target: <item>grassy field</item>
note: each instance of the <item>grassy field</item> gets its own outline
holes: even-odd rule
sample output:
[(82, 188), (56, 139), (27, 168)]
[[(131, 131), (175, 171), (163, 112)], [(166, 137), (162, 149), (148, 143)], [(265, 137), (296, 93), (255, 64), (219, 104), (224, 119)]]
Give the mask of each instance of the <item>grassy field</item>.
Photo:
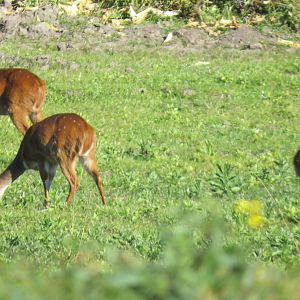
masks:
[[(254, 274), (250, 266), (257, 265), (261, 268), (275, 268), (278, 275), (273, 282), (264, 272), (260, 284), (267, 286), (281, 281), (280, 270), (298, 270), (300, 243), (300, 182), (294, 175), (292, 158), (300, 144), (299, 92), (300, 80), (300, 53), (281, 49), (266, 51), (237, 51), (217, 49), (199, 54), (184, 54), (152, 50), (85, 52), (57, 52), (54, 46), (37, 48), (16, 40), (0, 45), (0, 52), (19, 57), (18, 66), (30, 62), (30, 69), (47, 81), (47, 99), (44, 110), (46, 116), (61, 112), (75, 112), (85, 118), (97, 131), (97, 157), (105, 188), (107, 207), (103, 207), (94, 182), (81, 167), (76, 168), (82, 183), (70, 209), (64, 208), (69, 186), (61, 172), (57, 173), (50, 193), (52, 208), (46, 212), (38, 211), (43, 202), (43, 188), (38, 172), (31, 171), (19, 178), (6, 192), (0, 203), (0, 257), (4, 274), (0, 287), (1, 298), (22, 299), (4, 287), (16, 284), (25, 294), (36, 295), (47, 290), (49, 299), (56, 295), (47, 282), (69, 291), (69, 299), (78, 299), (85, 294), (86, 282), (90, 284), (90, 293), (97, 285), (99, 275), (103, 294), (108, 298), (141, 299), (144, 293), (138, 289), (121, 295), (120, 290), (133, 286), (136, 281), (147, 282), (143, 286), (145, 295), (150, 295), (153, 277), (160, 288), (156, 299), (188, 299), (188, 291), (167, 295), (163, 289), (193, 277), (188, 286), (199, 288), (198, 295), (206, 295), (206, 299), (216, 299), (233, 295), (241, 275)], [(7, 117), (0, 117), (0, 170), (4, 170), (14, 157), (22, 138)], [(41, 54), (48, 55), (52, 61), (49, 69), (42, 69), (31, 59)], [(200, 269), (191, 271), (199, 253), (207, 258)], [(224, 280), (225, 292), (214, 285), (219, 280)], [(39, 290), (34, 292), (33, 281), (39, 279)], [(163, 284), (168, 272), (176, 277)], [(182, 279), (177, 273), (181, 269), (186, 276)], [(246, 283), (239, 293), (248, 292)], [(21, 282), (30, 275), (32, 281)], [(261, 297), (263, 291), (253, 288)], [(270, 288), (276, 298), (278, 291)], [(77, 292), (72, 289), (79, 281)], [(217, 275), (207, 279), (210, 272)], [(229, 281), (228, 275), (232, 275), (234, 282)], [(69, 68), (75, 62), (78, 68)], [(126, 250), (119, 255), (117, 250)], [(19, 279), (12, 279), (15, 273)], [(225, 272), (217, 272), (218, 267)]]

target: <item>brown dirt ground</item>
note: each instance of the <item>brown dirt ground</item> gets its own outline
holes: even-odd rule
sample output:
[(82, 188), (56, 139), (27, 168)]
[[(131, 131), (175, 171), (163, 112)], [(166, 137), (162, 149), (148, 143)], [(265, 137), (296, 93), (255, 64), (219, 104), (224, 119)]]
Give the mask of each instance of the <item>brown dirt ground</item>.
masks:
[[(105, 25), (87, 20), (83, 20), (82, 25), (78, 27), (78, 20), (70, 19), (70, 22), (60, 22), (59, 12), (55, 7), (45, 6), (33, 11), (27, 11), (6, 15), (0, 10), (0, 38), (4, 39), (19, 36), (31, 39), (43, 41), (57, 41), (57, 51), (76, 51), (88, 48), (92, 51), (98, 51), (104, 48), (116, 49), (146, 47), (150, 47), (168, 50), (177, 50), (185, 52), (194, 52), (201, 51), (215, 47), (229, 48), (245, 50), (263, 50), (275, 44), (275, 39), (270, 34), (264, 34), (251, 27), (244, 25), (237, 29), (228, 31), (222, 36), (215, 38), (210, 37), (202, 28), (183, 28), (171, 31), (169, 22), (160, 22), (156, 24), (145, 24), (130, 27), (119, 30), (115, 28), (110, 23)], [(169, 42), (165, 42), (166, 37), (172, 33), (172, 37)]]

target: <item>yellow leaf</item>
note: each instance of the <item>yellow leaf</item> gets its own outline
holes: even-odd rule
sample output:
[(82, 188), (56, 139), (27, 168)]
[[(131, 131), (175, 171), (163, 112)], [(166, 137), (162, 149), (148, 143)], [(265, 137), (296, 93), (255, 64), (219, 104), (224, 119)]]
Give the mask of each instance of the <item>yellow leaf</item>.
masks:
[(112, 10), (108, 10), (110, 9), (106, 10), (103, 16), (102, 17), (103, 23), (107, 23), (111, 17), (112, 15)]
[(239, 28), (240, 26), (237, 21), (235, 16), (232, 16), (230, 28)]
[(95, 9), (96, 4), (94, 3), (90, 0), (80, 0), (79, 6), (79, 10), (82, 11), (86, 11)]
[(189, 20), (187, 24), (187, 26), (192, 27), (196, 27), (200, 25), (199, 21), (191, 20)]
[(234, 28), (239, 28), (240, 26), (237, 21), (235, 16), (232, 16), (231, 20), (222, 18), (221, 20), (217, 21), (216, 22), (214, 25), (215, 28), (225, 29), (227, 28), (236, 29)]
[(166, 17), (170, 17), (178, 15), (178, 12), (176, 11), (162, 11), (162, 10), (151, 7), (148, 8), (143, 11), (136, 13), (132, 7), (131, 5), (130, 8), (130, 15), (134, 24), (141, 24), (147, 17), (150, 13), (151, 13), (158, 16)]
[(59, 7), (64, 10), (67, 15), (70, 16), (76, 16), (78, 13), (78, 8), (76, 3), (74, 3), (71, 5), (58, 4)]
[(218, 23), (218, 26), (226, 26), (224, 27), (229, 26), (230, 26), (232, 22), (231, 20), (225, 19), (222, 18), (219, 22), (216, 23), (217, 24)]
[(251, 19), (250, 22), (250, 23), (254, 24), (258, 24), (264, 22), (265, 20), (265, 16), (261, 15), (257, 15)]
[(291, 47), (300, 48), (300, 42), (296, 42), (280, 39), (278, 41), (279, 44)]
[(122, 25), (127, 23), (131, 20), (127, 19), (111, 19), (111, 22), (114, 28), (117, 29), (123, 29), (126, 28)]

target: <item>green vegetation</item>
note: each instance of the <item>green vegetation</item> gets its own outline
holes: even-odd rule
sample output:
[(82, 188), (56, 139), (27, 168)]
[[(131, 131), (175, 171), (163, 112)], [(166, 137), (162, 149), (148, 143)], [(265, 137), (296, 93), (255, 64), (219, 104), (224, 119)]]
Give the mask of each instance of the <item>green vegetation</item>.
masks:
[[(71, 207), (65, 208), (68, 185), (60, 171), (55, 178), (51, 189), (52, 209), (46, 212), (38, 212), (43, 202), (43, 188), (37, 172), (29, 172), (18, 179), (6, 192), (0, 203), (0, 247), (2, 276), (0, 282), (0, 299), (34, 299), (42, 295), (47, 299), (55, 296), (66, 299), (92, 299), (101, 294), (107, 299), (184, 299), (205, 297), (205, 299), (239, 299), (243, 296), (279, 299), (284, 295), (296, 296), (299, 260), (300, 238), (299, 181), (294, 175), (291, 160), (299, 145), (299, 103), (300, 65), (299, 52), (289, 52), (284, 49), (258, 52), (219, 50), (195, 54), (167, 53), (145, 49), (131, 52), (109, 50), (95, 53), (87, 52), (57, 52), (54, 45), (31, 46), (16, 39), (0, 45), (0, 52), (19, 57), (18, 65), (42, 54), (51, 56), (52, 63), (48, 69), (41, 69), (34, 62), (29, 68), (47, 81), (47, 100), (44, 110), (46, 116), (61, 112), (74, 112), (80, 114), (96, 128), (98, 162), (104, 181), (108, 206), (103, 208), (95, 185), (82, 168), (78, 167), (81, 186)], [(4, 170), (16, 154), (21, 137), (7, 117), (0, 117), (0, 170)], [(259, 208), (242, 209), (240, 204), (258, 203)], [(79, 68), (69, 69), (75, 62)]]
[[(179, 13), (179, 17), (184, 19), (193, 18), (199, 19), (206, 22), (219, 20), (223, 17), (228, 18), (234, 16), (238, 17), (241, 22), (249, 22), (253, 18), (259, 17), (263, 16), (263, 20), (259, 21), (259, 23), (271, 25), (282, 29), (282, 27), (295, 31), (299, 30), (300, 18), (300, 5), (298, 0), (286, 0), (282, 1), (276, 0), (265, 1), (261, 0), (250, 0), (248, 1), (234, 0), (173, 0), (169, 1), (159, 0), (109, 0), (105, 1), (90, 1), (97, 4), (93, 13), (97, 15), (103, 13), (103, 9), (110, 9), (114, 10), (114, 18), (125, 18), (129, 16), (129, 6), (131, 5), (138, 11), (150, 6), (161, 9), (168, 10), (177, 10)], [(67, 2), (58, 0), (22, 0), (14, 4), (18, 6), (36, 6), (48, 4), (56, 5)], [(77, 1), (84, 3), (87, 0)], [(256, 20), (251, 23), (256, 25)]]

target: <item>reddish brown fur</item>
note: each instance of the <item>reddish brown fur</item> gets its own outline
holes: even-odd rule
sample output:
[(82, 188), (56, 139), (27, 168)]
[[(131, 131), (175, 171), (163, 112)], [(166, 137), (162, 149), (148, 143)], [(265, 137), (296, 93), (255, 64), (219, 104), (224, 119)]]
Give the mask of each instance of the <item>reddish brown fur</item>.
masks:
[(5, 190), (7, 186), (28, 169), (32, 169), (39, 170), (44, 187), (46, 203), (46, 207), (49, 202), (49, 197), (48, 193), (58, 165), (60, 165), (62, 171), (70, 185), (70, 189), (66, 205), (70, 205), (79, 186), (79, 181), (77, 177), (75, 168), (78, 157), (87, 171), (93, 178), (97, 185), (104, 205), (105, 203), (102, 181), (98, 171), (96, 159), (96, 135), (95, 131), (86, 121), (76, 114), (58, 114), (47, 118), (31, 127), (25, 135), (21, 144), (17, 155), (13, 162), (0, 177), (0, 192)]
[(17, 129), (24, 135), (29, 127), (29, 118), (34, 124), (42, 120), (42, 106), (45, 100), (45, 93), (46, 87), (45, 82), (34, 74), (25, 69), (13, 68), (7, 69), (0, 69), (0, 115), (9, 115)]

